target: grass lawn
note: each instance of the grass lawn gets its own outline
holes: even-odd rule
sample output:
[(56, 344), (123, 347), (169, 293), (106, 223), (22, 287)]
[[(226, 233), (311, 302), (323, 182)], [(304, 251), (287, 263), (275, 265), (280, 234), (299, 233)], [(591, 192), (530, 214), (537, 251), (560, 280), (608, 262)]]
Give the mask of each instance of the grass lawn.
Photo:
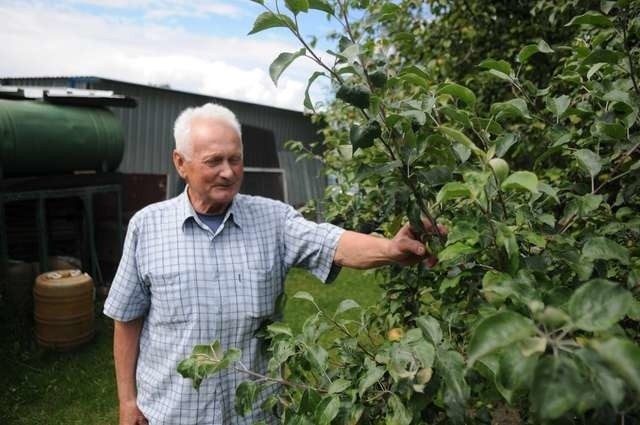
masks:
[[(16, 325), (0, 324), (0, 425), (20, 424), (25, 425), (110, 425), (117, 424), (117, 404), (112, 354), (112, 335), (113, 327), (111, 321), (100, 314), (96, 324), (96, 338), (88, 345), (71, 353), (58, 353), (42, 350), (35, 345), (30, 330)], [(291, 298), (297, 291), (306, 291), (312, 294), (321, 307), (332, 310), (345, 298), (352, 298), (363, 306), (374, 305), (382, 293), (372, 273), (344, 269), (332, 285), (324, 285), (304, 271), (292, 270), (287, 279), (286, 291), (289, 298), (285, 311), (285, 319), (295, 331), (299, 330), (305, 318), (316, 310), (308, 302)]]

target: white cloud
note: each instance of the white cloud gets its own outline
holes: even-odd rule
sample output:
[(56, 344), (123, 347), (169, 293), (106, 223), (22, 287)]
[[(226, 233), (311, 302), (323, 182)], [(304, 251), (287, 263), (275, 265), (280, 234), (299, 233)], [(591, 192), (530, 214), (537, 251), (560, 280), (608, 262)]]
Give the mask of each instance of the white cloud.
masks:
[(242, 8), (228, 1), (192, 0), (188, 1), (178, 0), (137, 0), (133, 1), (129, 0), (66, 0), (68, 4), (97, 6), (106, 8), (127, 10), (149, 10), (145, 17), (150, 17), (163, 18), (173, 16), (177, 16), (204, 17), (209, 15), (233, 17), (239, 16), (243, 14)]
[[(0, 37), (3, 41), (3, 59), (0, 63), (0, 76), (46, 76), (91, 75), (146, 84), (168, 84), (173, 88), (292, 109), (301, 110), (307, 76), (315, 69), (311, 61), (301, 59), (286, 71), (276, 89), (268, 75), (268, 66), (279, 52), (298, 50), (297, 44), (255, 37), (215, 37), (193, 33), (187, 28), (164, 25), (157, 21), (140, 23), (131, 19), (114, 16), (98, 16), (63, 6), (17, 3), (0, 5)], [(90, 0), (119, 6), (121, 0)], [(181, 3), (177, 1), (157, 2), (150, 0), (146, 3)]]

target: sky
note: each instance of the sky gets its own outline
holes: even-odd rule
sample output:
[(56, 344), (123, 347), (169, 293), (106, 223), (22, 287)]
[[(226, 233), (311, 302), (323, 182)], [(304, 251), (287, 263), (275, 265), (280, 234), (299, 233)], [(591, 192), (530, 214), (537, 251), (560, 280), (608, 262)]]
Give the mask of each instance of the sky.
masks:
[[(293, 52), (301, 49), (297, 41), (286, 29), (273, 29), (248, 36), (255, 19), (265, 9), (250, 0), (68, 0), (47, 1), (28, 0), (0, 0), (0, 77), (77, 76), (94, 76), (143, 84), (168, 85), (174, 89), (302, 111), (307, 78), (318, 68), (310, 59), (300, 58), (282, 75), (276, 88), (269, 76), (268, 67), (280, 52)], [(304, 36), (317, 35), (321, 48), (331, 47), (324, 35), (336, 28), (322, 12), (312, 11), (300, 17)], [(320, 82), (311, 92), (313, 102), (321, 101), (328, 89), (327, 84)]]

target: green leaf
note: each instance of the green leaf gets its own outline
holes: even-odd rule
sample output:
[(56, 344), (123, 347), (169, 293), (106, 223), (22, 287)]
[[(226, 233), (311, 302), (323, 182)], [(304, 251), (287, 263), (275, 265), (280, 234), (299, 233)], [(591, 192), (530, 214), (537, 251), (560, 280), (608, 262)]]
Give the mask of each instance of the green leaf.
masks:
[(307, 49), (303, 48), (298, 51), (293, 53), (289, 53), (285, 52), (279, 54), (277, 58), (273, 61), (269, 68), (270, 77), (276, 86), (279, 78), (284, 70), (294, 61), (299, 57), (304, 55)]
[(493, 352), (530, 336), (535, 333), (536, 329), (531, 321), (517, 313), (510, 311), (503, 311), (483, 319), (475, 329), (471, 338), (468, 349), (469, 361), (469, 366), (482, 357)]
[(436, 201), (441, 203), (451, 199), (462, 198), (468, 198), (471, 196), (471, 192), (469, 188), (466, 184), (459, 182), (449, 182), (442, 187), (438, 193), (436, 197)]
[(236, 413), (243, 417), (250, 413), (253, 409), (253, 405), (255, 402), (260, 391), (256, 383), (252, 381), (245, 381), (240, 383), (236, 389), (234, 405)]
[(440, 106), (440, 112), (450, 120), (448, 121), (462, 125), (465, 128), (472, 128), (473, 125), (470, 119), (470, 113), (466, 111), (459, 109), (453, 107), (448, 105)]
[(534, 194), (538, 192), (538, 180), (536, 174), (528, 171), (519, 171), (512, 174), (501, 184), (501, 188), (507, 190), (526, 190)]
[(513, 145), (517, 143), (519, 139), (515, 134), (511, 133), (503, 134), (496, 138), (495, 142), (496, 150), (496, 157), (503, 157)]
[[(556, 202), (556, 204), (560, 205), (560, 200), (558, 196), (559, 189), (556, 188), (548, 184), (543, 182), (538, 182), (538, 190), (552, 199)], [(542, 214), (536, 217), (544, 224), (544, 220), (555, 220), (553, 216), (549, 214)], [(549, 226), (553, 227), (553, 223)]]
[(587, 79), (590, 80), (596, 72), (597, 73), (604, 65), (605, 67), (606, 63), (597, 63), (590, 67), (590, 68), (587, 73)]
[(537, 361), (536, 356), (524, 357), (518, 347), (514, 345), (503, 350), (498, 359), (498, 369), (494, 380), (497, 388), (510, 404), (514, 393), (518, 390), (525, 387), (531, 382)]
[(278, 315), (283, 315), (287, 300), (287, 297), (286, 292), (282, 292), (276, 299), (275, 304), (275, 314)]
[(480, 234), (476, 228), (476, 224), (466, 221), (460, 220), (455, 223), (448, 230), (448, 235), (447, 240), (448, 244), (452, 244), (459, 241), (465, 242), (469, 245), (474, 245), (478, 242), (480, 238)]
[(522, 63), (526, 63), (530, 57), (537, 53), (544, 53), (546, 54), (554, 52), (548, 44), (544, 40), (540, 40), (537, 44), (532, 44), (528, 45), (521, 49), (518, 55), (518, 62)]
[(579, 217), (586, 217), (592, 212), (598, 209), (604, 199), (602, 195), (586, 194), (576, 199)]
[(430, 78), (429, 74), (420, 66), (416, 65), (411, 65), (402, 70), (399, 76), (400, 79), (411, 85), (417, 86), (425, 88), (429, 88), (430, 84), (429, 85)]
[(603, 237), (594, 237), (587, 240), (584, 245), (582, 251), (582, 258), (588, 260), (616, 260), (625, 265), (629, 265), (629, 252), (627, 248), (622, 246), (610, 239)]
[(293, 337), (293, 334), (290, 327), (287, 324), (283, 323), (273, 323), (268, 326), (267, 329), (272, 335), (284, 334)]
[(293, 295), (293, 298), (306, 300), (311, 302), (315, 304), (315, 301), (312, 295), (309, 293), (305, 291), (300, 291)]
[(517, 240), (514, 232), (512, 228), (508, 226), (503, 223), (498, 222), (495, 223), (496, 229), (496, 243), (504, 248), (509, 258), (518, 258), (519, 254), (519, 250)]
[(580, 395), (579, 391), (581, 382), (577, 368), (574, 361), (563, 357), (543, 357), (538, 363), (536, 367), (530, 395), (532, 403), (532, 409), (538, 418), (542, 421), (559, 418), (574, 408), (580, 399)]
[(531, 337), (523, 340), (518, 344), (521, 354), (526, 357), (530, 357), (534, 354), (540, 353), (544, 353), (546, 349), (547, 345), (547, 339), (543, 337)]
[(592, 131), (592, 134), (597, 137), (600, 137), (606, 140), (626, 140), (626, 128), (619, 123), (615, 123), (597, 122), (595, 127), (595, 131)]
[(392, 393), (389, 398), (389, 406), (391, 410), (391, 415), (387, 414), (385, 421), (385, 425), (409, 425), (412, 420), (412, 415), (410, 410), (404, 406), (401, 400), (397, 395)]
[(270, 28), (279, 27), (284, 27), (293, 29), (297, 27), (295, 24), (288, 16), (280, 14), (275, 14), (271, 12), (264, 12), (258, 16), (255, 21), (252, 30), (247, 34), (249, 35), (257, 33)]
[(355, 301), (351, 299), (344, 299), (339, 305), (336, 310), (335, 315), (338, 315), (352, 309), (359, 308), (360, 308), (360, 305)]
[(597, 341), (591, 341), (590, 345), (610, 367), (632, 387), (638, 395), (640, 392), (640, 347), (632, 342), (626, 339), (616, 337), (603, 342)]
[(337, 415), (339, 411), (340, 405), (340, 399), (337, 397), (325, 397), (318, 405), (315, 414), (316, 419), (315, 424), (320, 425), (329, 425)]
[(602, 28), (609, 28), (613, 26), (613, 23), (610, 18), (596, 11), (589, 11), (584, 14), (575, 17), (565, 26), (578, 25), (585, 25), (597, 27)]
[(588, 149), (581, 149), (574, 152), (574, 156), (575, 156), (578, 162), (583, 169), (588, 172), (591, 177), (595, 177), (601, 170), (602, 166), (600, 157), (595, 153)]
[(309, 361), (314, 368), (319, 371), (325, 371), (327, 367), (328, 353), (324, 348), (318, 345), (308, 347), (304, 357)]
[(365, 362), (366, 372), (359, 382), (358, 391), (359, 396), (362, 397), (368, 388), (377, 383), (385, 374), (385, 370), (378, 366), (371, 360), (367, 359)]
[(472, 151), (477, 155), (482, 157), (484, 154), (468, 137), (458, 130), (449, 127), (443, 126), (439, 126), (438, 129), (448, 138), (452, 140), (461, 144)]
[(527, 104), (525, 100), (520, 98), (515, 98), (505, 102), (498, 102), (491, 105), (491, 114), (494, 115), (496, 120), (504, 118), (514, 117), (519, 118), (531, 119), (528, 109)]
[(308, 0), (285, 0), (285, 4), (288, 9), (296, 15), (301, 12), (307, 12), (309, 8), (309, 4)]
[(571, 100), (569, 96), (563, 95), (552, 99), (553, 111), (558, 119), (560, 118), (570, 105)]
[(583, 60), (582, 65), (590, 65), (600, 63), (617, 64), (623, 56), (623, 54), (617, 51), (604, 49), (596, 49)]
[(461, 424), (465, 423), (466, 409), (466, 402), (470, 394), (470, 388), (464, 378), (464, 360), (458, 352), (452, 350), (444, 352), (440, 352), (438, 356), (438, 364), (437, 371), (441, 374), (444, 385), (444, 391), (443, 398), (447, 411), (447, 415), (451, 422), (455, 424)]
[(322, 398), (319, 393), (315, 390), (311, 388), (308, 388), (303, 391), (302, 397), (299, 403), (298, 413), (312, 416), (315, 413), (318, 406), (322, 400)]
[(513, 71), (510, 64), (503, 60), (499, 60), (487, 59), (480, 63), (479, 67), (489, 70), (491, 74), (499, 78), (510, 81), (512, 80)]
[(198, 389), (203, 379), (210, 375), (227, 368), (233, 362), (237, 361), (240, 357), (241, 351), (233, 348), (224, 353), (219, 341), (217, 340), (208, 345), (197, 345), (193, 348), (192, 353), (188, 358), (181, 361), (178, 365), (177, 370), (182, 376), (193, 380), (193, 387)]
[(326, 76), (323, 72), (317, 71), (312, 74), (312, 75), (308, 80), (307, 85), (305, 91), (305, 95), (303, 105), (307, 108), (313, 111), (314, 111), (314, 107), (310, 97), (309, 92), (311, 86), (316, 79), (321, 76)]
[(309, 9), (313, 9), (323, 11), (331, 15), (335, 14), (334, 13), (333, 7), (329, 4), (329, 2), (325, 0), (308, 0), (309, 8)]
[(448, 289), (457, 287), (461, 278), (464, 275), (461, 273), (451, 278), (447, 277), (443, 278), (440, 284), (439, 288), (438, 293), (442, 294)]
[(435, 351), (434, 346), (425, 340), (421, 338), (420, 340), (412, 342), (408, 344), (411, 349), (414, 356), (421, 364), (423, 368), (428, 368), (432, 367), (435, 357)]
[(450, 83), (444, 85), (438, 92), (438, 94), (446, 94), (457, 97), (464, 102), (467, 106), (472, 107), (476, 104), (476, 97), (474, 93), (469, 89), (463, 86), (454, 83)]
[(503, 304), (511, 293), (511, 290), (506, 290), (506, 284), (511, 281), (511, 276), (505, 273), (493, 270), (489, 270), (483, 277), (482, 282), (482, 292), (488, 302), (495, 306)]
[(577, 327), (583, 330), (594, 332), (607, 330), (626, 315), (630, 307), (633, 300), (631, 293), (616, 283), (603, 279), (593, 279), (578, 288), (571, 297), (568, 304), (569, 313)]
[(351, 381), (340, 378), (333, 381), (328, 388), (327, 391), (329, 394), (333, 394), (340, 393), (344, 391), (351, 386)]
[(442, 340), (442, 331), (439, 323), (434, 317), (428, 316), (422, 316), (416, 319), (416, 324), (421, 330), (426, 338), (428, 338), (433, 344), (437, 346)]
[(590, 371), (591, 380), (596, 387), (604, 396), (609, 403), (617, 410), (619, 405), (623, 402), (625, 395), (625, 381), (618, 377), (614, 370), (608, 367), (602, 360), (595, 351), (585, 348), (577, 349), (575, 354)]
[(469, 246), (461, 242), (457, 242), (448, 246), (441, 251), (438, 255), (438, 261), (444, 262), (452, 260), (464, 255), (472, 254), (478, 251), (477, 249)]
[(525, 305), (530, 308), (540, 304), (541, 296), (535, 288), (535, 278), (529, 271), (522, 269), (517, 272), (517, 277), (511, 277), (505, 273), (497, 272), (487, 272), (483, 278), (483, 293), (489, 302), (497, 306), (501, 305), (507, 298), (511, 298), (513, 302), (518, 302)]

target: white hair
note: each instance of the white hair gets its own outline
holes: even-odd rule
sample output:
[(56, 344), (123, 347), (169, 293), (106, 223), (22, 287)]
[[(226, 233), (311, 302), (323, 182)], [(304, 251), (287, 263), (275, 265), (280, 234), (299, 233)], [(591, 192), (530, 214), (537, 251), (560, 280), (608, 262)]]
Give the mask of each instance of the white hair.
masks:
[(237, 133), (238, 137), (242, 140), (241, 131), (241, 126), (233, 112), (227, 108), (218, 104), (208, 103), (201, 106), (188, 108), (181, 112), (174, 124), (174, 134), (176, 151), (177, 151), (189, 160), (193, 152), (193, 149), (190, 137), (191, 126), (194, 119), (209, 119), (218, 121), (228, 125)]

